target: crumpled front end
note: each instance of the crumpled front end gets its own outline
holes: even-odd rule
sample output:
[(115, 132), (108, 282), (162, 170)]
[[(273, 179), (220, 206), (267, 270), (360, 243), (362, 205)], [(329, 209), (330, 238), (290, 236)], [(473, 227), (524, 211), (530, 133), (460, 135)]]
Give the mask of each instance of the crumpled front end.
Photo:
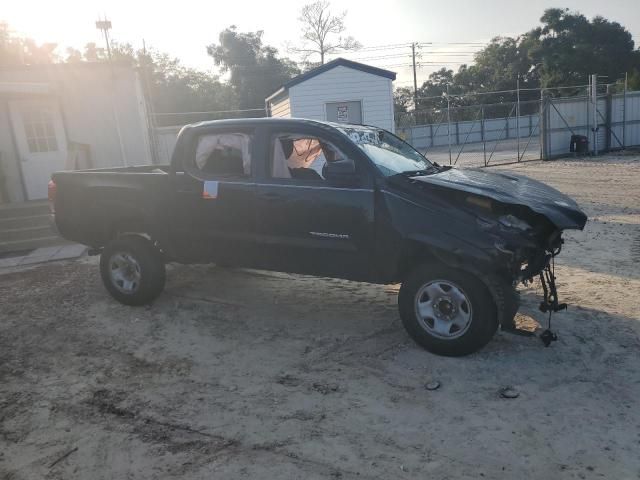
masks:
[[(494, 298), (503, 328), (513, 328), (513, 321), (519, 302), (515, 287), (539, 277), (548, 291), (543, 301), (546, 309), (553, 310), (558, 307), (554, 276), (550, 269), (554, 257), (560, 253), (563, 243), (562, 234), (564, 230), (584, 228), (587, 217), (572, 199), (550, 187), (525, 177), (481, 172), (448, 170), (444, 173), (411, 178), (407, 180), (397, 179), (393, 184), (407, 195), (405, 204), (391, 207), (409, 239), (427, 247), (442, 263), (472, 272), (484, 281)], [(410, 224), (402, 219), (415, 219), (421, 217), (429, 221)], [(419, 215), (416, 208), (420, 208), (423, 214)]]
[[(503, 274), (498, 276), (511, 282), (512, 288), (508, 289), (505, 284), (487, 282), (494, 295), (498, 297), (497, 302), (500, 308), (507, 309), (501, 316), (500, 320), (503, 330), (515, 330), (514, 317), (518, 307), (513, 301), (507, 301), (515, 295), (515, 286), (520, 283), (530, 283), (538, 276), (543, 290), (543, 298), (540, 304), (540, 310), (544, 312), (555, 312), (566, 308), (566, 304), (559, 303), (555, 281), (554, 258), (561, 252), (564, 241), (562, 237), (563, 231), (567, 229), (582, 229), (587, 219), (584, 215), (584, 222), (580, 220), (582, 213), (579, 209), (573, 215), (578, 219), (576, 223), (565, 228), (560, 228), (549, 218), (520, 205), (507, 205), (488, 199), (471, 195), (466, 197), (466, 201), (480, 208), (474, 210), (479, 230), (492, 237), (495, 250), (497, 254), (495, 267)], [(546, 345), (557, 338), (548, 328), (541, 336)], [(508, 299), (500, 306), (501, 296)]]

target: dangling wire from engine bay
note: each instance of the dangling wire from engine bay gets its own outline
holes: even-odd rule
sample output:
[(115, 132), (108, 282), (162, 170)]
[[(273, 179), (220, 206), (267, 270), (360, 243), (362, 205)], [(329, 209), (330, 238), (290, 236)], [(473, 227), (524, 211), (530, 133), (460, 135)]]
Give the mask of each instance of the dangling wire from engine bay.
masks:
[(561, 247), (550, 253), (550, 260), (545, 267), (539, 274), (540, 281), (543, 289), (543, 300), (540, 304), (539, 309), (544, 313), (549, 312), (547, 329), (539, 336), (547, 348), (552, 342), (557, 340), (557, 334), (551, 330), (551, 321), (552, 313), (558, 311), (567, 309), (567, 303), (558, 303), (558, 297), (555, 279), (555, 265), (554, 258), (560, 251)]

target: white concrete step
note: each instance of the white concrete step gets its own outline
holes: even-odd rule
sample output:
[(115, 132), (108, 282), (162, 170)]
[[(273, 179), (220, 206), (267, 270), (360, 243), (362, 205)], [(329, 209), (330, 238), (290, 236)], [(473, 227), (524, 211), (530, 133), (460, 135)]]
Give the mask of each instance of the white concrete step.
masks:
[(52, 235), (49, 236), (32, 238), (27, 240), (9, 241), (4, 241), (0, 242), (0, 254), (3, 254), (11, 252), (17, 252), (36, 249), (37, 248), (50, 246), (70, 244), (71, 243), (58, 236)]
[(50, 225), (51, 221), (51, 216), (47, 213), (42, 215), (37, 215), (21, 216), (4, 218), (0, 218), (0, 231), (12, 229), (33, 227)]
[(25, 227), (8, 229), (4, 229), (0, 228), (0, 242), (21, 241), (26, 241), (37, 238), (42, 238), (52, 236), (57, 234), (51, 229), (51, 227), (48, 222), (46, 224), (29, 227)]
[(49, 206), (47, 201), (31, 201), (29, 202), (5, 204), (0, 205), (0, 219), (14, 218), (19, 217), (41, 215), (49, 214)]

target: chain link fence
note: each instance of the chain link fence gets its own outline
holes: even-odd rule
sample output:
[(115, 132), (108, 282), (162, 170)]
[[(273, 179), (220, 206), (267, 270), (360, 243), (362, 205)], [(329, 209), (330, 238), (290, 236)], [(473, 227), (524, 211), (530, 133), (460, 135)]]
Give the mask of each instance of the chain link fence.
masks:
[[(574, 154), (597, 154), (640, 144), (640, 92), (630, 92), (616, 84), (590, 84), (550, 89), (531, 89), (452, 96), (434, 100), (439, 107), (396, 114), (396, 133), (422, 152), (430, 159), (444, 165), (454, 165), (462, 167), (481, 167), (532, 160), (547, 159)], [(582, 145), (586, 145), (586, 151), (575, 150), (577, 136), (583, 138)], [(499, 101), (489, 102), (485, 99), (499, 97)]]
[[(516, 99), (456, 106), (450, 104), (446, 107), (429, 109), (401, 114), (397, 116), (396, 133), (426, 155), (429, 159), (442, 164), (475, 167), (530, 160), (540, 158), (541, 153), (540, 132), (540, 100), (520, 100)], [(463, 97), (455, 97), (459, 102)]]
[[(527, 101), (525, 102), (507, 102), (464, 106), (411, 113), (399, 117), (396, 132), (430, 159), (439, 163), (462, 166), (482, 166), (540, 158), (540, 128), (539, 101)], [(406, 125), (416, 121), (421, 122), (425, 119), (431, 120), (429, 124)]]

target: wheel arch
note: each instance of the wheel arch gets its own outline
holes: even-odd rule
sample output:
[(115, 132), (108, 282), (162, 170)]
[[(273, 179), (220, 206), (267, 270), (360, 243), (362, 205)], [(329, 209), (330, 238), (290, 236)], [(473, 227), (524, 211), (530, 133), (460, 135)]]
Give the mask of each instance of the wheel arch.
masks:
[(487, 254), (476, 249), (463, 252), (452, 248), (445, 249), (441, 246), (428, 241), (424, 238), (409, 237), (405, 240), (401, 254), (398, 260), (397, 273), (400, 281), (404, 281), (413, 269), (422, 264), (434, 264), (452, 268), (459, 270), (466, 271), (480, 280), (490, 294), (497, 311), (499, 325), (507, 325), (512, 322), (519, 305), (519, 296), (514, 287), (505, 276), (498, 273), (492, 260)]
[(167, 245), (166, 236), (149, 222), (143, 214), (139, 213), (135, 213), (125, 217), (116, 219), (111, 222), (107, 231), (107, 237), (105, 244), (111, 241), (121, 238), (131, 236), (136, 236), (144, 238), (156, 246), (159, 251), (164, 253)]

